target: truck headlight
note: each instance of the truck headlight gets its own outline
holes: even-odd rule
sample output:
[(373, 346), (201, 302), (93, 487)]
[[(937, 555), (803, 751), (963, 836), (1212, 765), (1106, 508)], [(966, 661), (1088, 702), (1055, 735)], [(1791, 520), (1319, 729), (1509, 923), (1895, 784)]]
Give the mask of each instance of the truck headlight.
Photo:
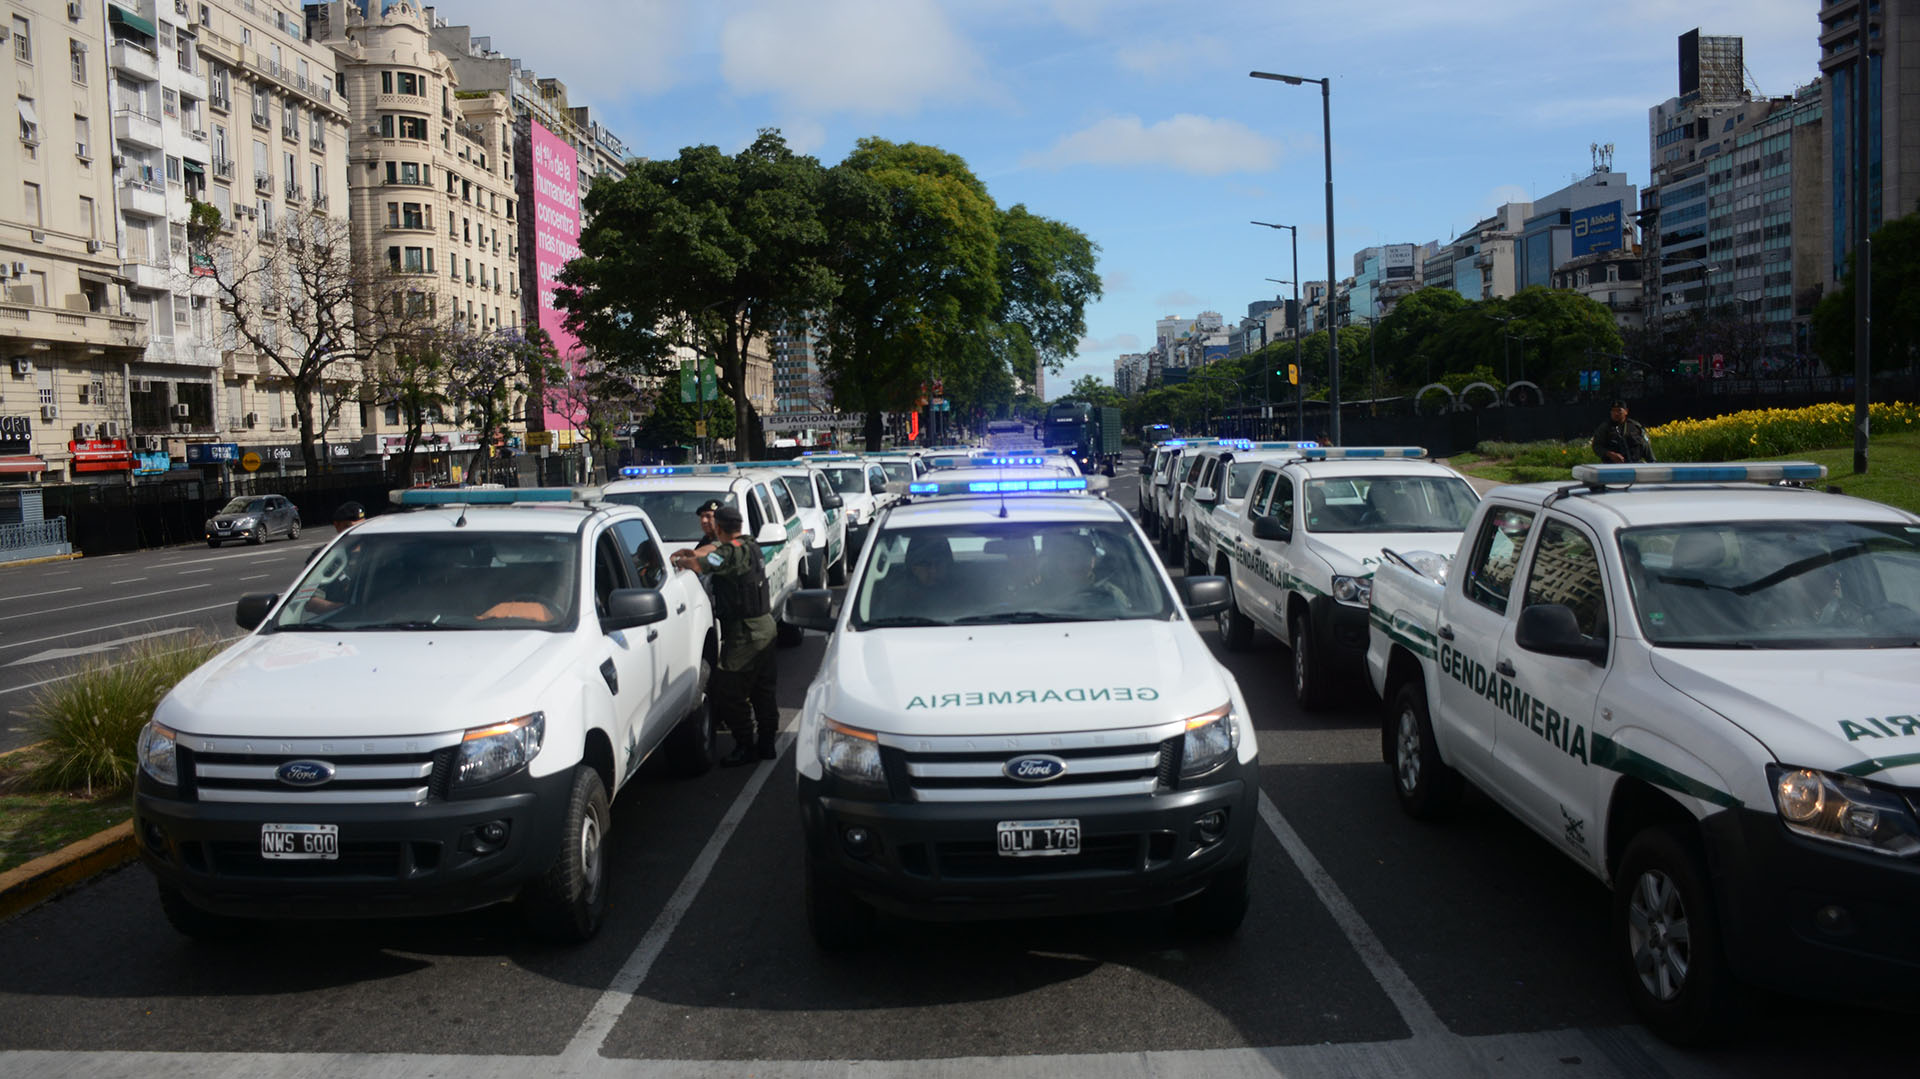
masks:
[(1769, 765), (1768, 770), (1779, 815), (1788, 829), (1800, 835), (1898, 857), (1920, 852), (1920, 825), (1902, 797), (1870, 786), (1855, 776)]
[(1365, 607), (1370, 606), (1372, 576), (1363, 577), (1335, 575), (1332, 579), (1332, 595), (1336, 601), (1350, 606)]
[(1199, 777), (1218, 769), (1230, 759), (1237, 747), (1238, 732), (1230, 702), (1205, 713), (1187, 718), (1179, 777), (1186, 779)]
[(817, 745), (818, 756), (825, 771), (840, 781), (873, 794), (886, 794), (888, 786), (877, 736), (874, 732), (851, 727), (823, 717)]
[(544, 712), (534, 712), (504, 722), (465, 731), (455, 762), (454, 785), (478, 784), (502, 777), (528, 765), (541, 749), (544, 737)]
[(136, 744), (136, 753), (142, 769), (157, 782), (169, 786), (178, 786), (177, 738), (174, 731), (155, 722), (149, 722), (140, 730)]

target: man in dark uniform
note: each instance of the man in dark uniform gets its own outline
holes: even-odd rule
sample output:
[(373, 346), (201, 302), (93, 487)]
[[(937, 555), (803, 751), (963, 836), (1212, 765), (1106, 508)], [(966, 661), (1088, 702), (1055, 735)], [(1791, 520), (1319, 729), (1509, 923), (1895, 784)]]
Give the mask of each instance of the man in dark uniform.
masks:
[(1651, 462), (1655, 460), (1647, 433), (1641, 424), (1628, 418), (1627, 404), (1622, 400), (1615, 400), (1611, 406), (1608, 420), (1597, 429), (1592, 439), (1592, 448), (1602, 462), (1611, 464)]
[(754, 539), (740, 535), (744, 519), (736, 507), (723, 504), (701, 515), (703, 527), (710, 516), (713, 539), (699, 547), (673, 553), (674, 566), (708, 576), (721, 637), (720, 657), (707, 689), (718, 721), (730, 730), (736, 743), (732, 753), (720, 761), (723, 766), (745, 765), (759, 759), (774, 759), (779, 720), (776, 696), (776, 665), (772, 645), (776, 635), (763, 554)]

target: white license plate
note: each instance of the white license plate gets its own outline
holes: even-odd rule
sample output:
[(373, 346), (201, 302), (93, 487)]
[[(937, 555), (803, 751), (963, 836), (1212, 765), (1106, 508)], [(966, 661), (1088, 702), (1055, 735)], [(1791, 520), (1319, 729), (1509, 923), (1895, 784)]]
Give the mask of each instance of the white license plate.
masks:
[(1035, 821), (1003, 821), (997, 823), (997, 848), (1000, 856), (1019, 857), (1072, 855), (1080, 853), (1080, 827), (1077, 818)]
[(339, 855), (338, 826), (333, 824), (262, 824), (260, 835), (260, 848), (263, 859), (337, 860)]

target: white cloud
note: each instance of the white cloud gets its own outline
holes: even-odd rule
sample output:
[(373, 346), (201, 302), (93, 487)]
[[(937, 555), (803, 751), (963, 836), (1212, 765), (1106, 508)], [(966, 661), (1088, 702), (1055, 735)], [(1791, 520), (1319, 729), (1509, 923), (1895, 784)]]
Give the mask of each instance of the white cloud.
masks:
[(1158, 295), (1155, 300), (1156, 306), (1169, 310), (1189, 308), (1198, 308), (1204, 305), (1205, 301), (1200, 297), (1184, 289), (1177, 289)]
[(912, 114), (926, 104), (989, 99), (999, 96), (986, 82), (978, 54), (932, 0), (818, 0), (800, 5), (776, 1), (758, 4), (728, 18), (720, 31), (721, 73), (737, 94), (768, 94), (805, 113), (845, 111), (873, 114)]
[(1115, 58), (1122, 68), (1145, 76), (1156, 77), (1171, 70), (1196, 72), (1214, 79), (1231, 58), (1228, 44), (1224, 39), (1209, 35), (1199, 35), (1187, 39), (1123, 46)]
[(1258, 172), (1272, 169), (1280, 154), (1280, 144), (1237, 121), (1181, 113), (1149, 126), (1133, 115), (1108, 117), (1085, 129), (1060, 138), (1048, 151), (1026, 156), (1026, 163), (1056, 169), (1081, 164), (1161, 167), (1206, 176), (1237, 172)]
[(1123, 332), (1109, 337), (1102, 338), (1084, 337), (1077, 344), (1076, 355), (1083, 355), (1109, 353), (1123, 353), (1139, 351), (1140, 339), (1136, 334)]
[[(598, 112), (636, 96), (657, 93), (673, 86), (681, 74), (676, 63), (688, 53), (687, 5), (676, 0), (568, 0), (562, 9), (548, 12), (548, 17), (531, 17), (525, 0), (464, 0), (455, 11), (442, 7), (437, 13), (455, 23), (469, 25), (475, 37), (490, 37), (492, 49), (519, 60), (541, 77), (556, 77), (567, 86), (570, 104), (591, 106)], [(583, 27), (617, 27), (619, 32), (583, 32)]]

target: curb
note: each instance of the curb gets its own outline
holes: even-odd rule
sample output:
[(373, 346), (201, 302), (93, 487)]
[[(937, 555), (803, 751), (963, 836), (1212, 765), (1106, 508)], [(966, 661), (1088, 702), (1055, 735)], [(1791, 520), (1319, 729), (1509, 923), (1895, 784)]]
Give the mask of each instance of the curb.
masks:
[(84, 557), (82, 552), (74, 552), (63, 555), (53, 555), (30, 559), (0, 562), (0, 568), (20, 566), (27, 566), (46, 563), (75, 560)]
[(137, 854), (131, 819), (68, 845), (62, 849), (0, 874), (0, 922), (13, 917), (92, 877), (131, 861)]

